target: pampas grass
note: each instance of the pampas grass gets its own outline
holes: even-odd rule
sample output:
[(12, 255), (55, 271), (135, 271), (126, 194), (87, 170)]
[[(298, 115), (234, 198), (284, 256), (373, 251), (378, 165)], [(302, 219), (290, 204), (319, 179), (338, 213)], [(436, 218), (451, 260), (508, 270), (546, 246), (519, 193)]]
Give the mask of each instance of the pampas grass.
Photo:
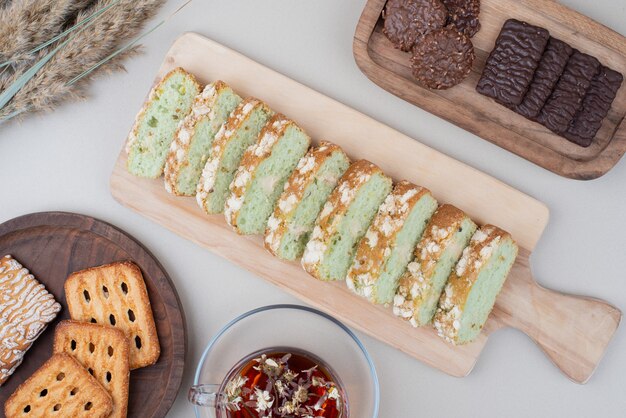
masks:
[[(65, 37), (34, 53), (29, 53), (36, 45), (30, 41), (21, 42), (17, 48), (0, 41), (0, 56), (7, 60), (14, 60), (9, 71), (0, 69), (0, 94), (18, 86), (20, 87), (5, 106), (0, 106), (0, 121), (29, 112), (52, 110), (62, 100), (84, 98), (87, 81), (96, 75), (108, 72), (121, 70), (123, 60), (138, 53), (138, 47), (132, 42), (128, 45), (129, 40), (137, 36), (144, 23), (154, 15), (165, 0), (98, 0), (94, 1), (76, 0), (12, 0), (8, 7), (0, 11), (0, 18), (5, 18), (5, 14), (15, 9), (17, 3), (26, 3), (19, 7), (35, 7), (33, 3), (38, 3), (38, 10), (45, 10), (44, 3), (53, 8), (58, 4), (80, 3), (85, 5), (69, 23), (54, 30), (49, 26), (48, 37), (44, 42), (62, 32), (67, 27), (84, 21), (106, 7), (110, 8)], [(30, 79), (28, 71), (33, 69), (32, 62), (42, 66)], [(19, 23), (15, 23), (13, 27), (25, 28), (30, 24), (27, 18)], [(59, 10), (56, 16), (70, 11), (66, 6), (63, 13)], [(25, 67), (24, 62), (31, 63)], [(23, 39), (18, 36), (13, 39)], [(50, 20), (57, 19), (49, 16)]]

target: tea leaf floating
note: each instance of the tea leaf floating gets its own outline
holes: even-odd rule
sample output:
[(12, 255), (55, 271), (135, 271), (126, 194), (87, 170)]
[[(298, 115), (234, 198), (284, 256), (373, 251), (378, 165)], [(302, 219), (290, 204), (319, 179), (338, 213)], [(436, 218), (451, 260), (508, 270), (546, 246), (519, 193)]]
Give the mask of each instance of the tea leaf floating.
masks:
[[(37, 37), (38, 44), (26, 41), (10, 46), (0, 39), (0, 111), (0, 124), (27, 112), (50, 111), (64, 100), (84, 98), (87, 81), (95, 75), (107, 72), (123, 70), (122, 60), (138, 53), (138, 41), (159, 27), (191, 1), (186, 2), (174, 12), (141, 35), (137, 35), (146, 20), (153, 17), (165, 0), (100, 0), (96, 1), (70, 0), (14, 0), (0, 3), (0, 24), (0, 36), (7, 33), (5, 23), (10, 24), (13, 29), (24, 31), (23, 36), (28, 38), (30, 31), (39, 24), (46, 28), (47, 39), (41, 43), (41, 37)], [(47, 10), (58, 22), (60, 14), (70, 19), (59, 25), (55, 32), (41, 22), (48, 19), (47, 15), (35, 17), (25, 10), (41, 12)], [(59, 5), (67, 8), (68, 3), (83, 8), (73, 14), (66, 10), (62, 13), (51, 13)]]

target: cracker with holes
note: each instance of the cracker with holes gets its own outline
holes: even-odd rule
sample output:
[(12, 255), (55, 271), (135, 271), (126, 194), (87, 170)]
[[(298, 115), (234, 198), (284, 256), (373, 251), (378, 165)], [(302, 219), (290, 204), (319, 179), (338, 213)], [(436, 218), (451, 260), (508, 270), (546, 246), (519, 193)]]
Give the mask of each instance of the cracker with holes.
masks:
[(125, 418), (127, 414), (130, 369), (129, 362), (129, 341), (122, 330), (110, 326), (67, 320), (60, 323), (55, 329), (54, 342), (54, 352), (70, 354), (96, 378), (110, 394), (113, 400), (113, 409), (110, 418)]
[(7, 418), (22, 417), (46, 417), (50, 416), (71, 417), (88, 417), (92, 418), (107, 417), (111, 413), (113, 406), (112, 398), (97, 380), (69, 354), (55, 354), (47, 361), (24, 382), (20, 385), (5, 403), (4, 411)]
[(87, 269), (71, 274), (65, 284), (66, 298), (71, 318), (78, 321), (95, 323), (103, 325), (111, 325), (124, 331), (130, 342), (130, 370), (152, 365), (158, 360), (160, 353), (160, 348), (154, 320), (145, 284), (140, 269), (133, 263), (129, 261), (124, 261)]

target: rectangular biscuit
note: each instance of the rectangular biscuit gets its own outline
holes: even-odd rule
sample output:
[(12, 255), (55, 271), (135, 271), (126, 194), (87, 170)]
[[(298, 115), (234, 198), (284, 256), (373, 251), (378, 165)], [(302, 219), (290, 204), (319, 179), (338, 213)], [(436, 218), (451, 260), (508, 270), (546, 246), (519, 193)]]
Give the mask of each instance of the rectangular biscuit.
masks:
[(592, 142), (604, 119), (607, 115), (619, 89), (623, 80), (623, 76), (618, 72), (601, 65), (599, 71), (591, 81), (590, 86), (583, 99), (582, 106), (577, 112), (564, 135), (569, 140), (583, 147), (588, 147)]
[(111, 396), (113, 401), (113, 409), (109, 418), (123, 418), (127, 416), (130, 371), (129, 360), (129, 341), (124, 332), (116, 327), (68, 320), (60, 322), (55, 329), (54, 342), (54, 353), (64, 353), (69, 354), (73, 357), (95, 377)]
[(133, 262), (125, 261), (82, 270), (71, 274), (65, 282), (66, 297), (71, 318), (78, 321), (95, 323), (116, 326), (125, 332), (130, 341), (130, 366), (131, 370), (153, 364), (158, 360), (160, 349), (156, 328), (146, 287), (140, 270)]
[(9, 255), (0, 258), (0, 386), (4, 383), (21, 363), (24, 355), (50, 322), (55, 318), (61, 307), (43, 285), (39, 283), (29, 271)]
[(584, 97), (591, 83), (592, 79), (599, 70), (600, 64), (597, 59), (587, 54), (575, 50), (569, 59), (561, 76), (549, 98), (537, 118), (537, 121), (549, 129), (558, 134), (563, 134), (567, 129), (581, 105)]
[(4, 411), (7, 418), (22, 417), (48, 417), (52, 416), (67, 417), (86, 417), (93, 418), (108, 417), (112, 409), (112, 401), (110, 396), (102, 386), (74, 358), (67, 354), (55, 354), (48, 360), (24, 382), (14, 392), (5, 403)]
[(568, 44), (555, 38), (550, 37), (548, 42), (528, 90), (520, 104), (513, 109), (518, 113), (527, 118), (532, 119), (537, 117), (561, 75), (573, 50)]
[(495, 45), (487, 60), (482, 74), (476, 88), (479, 93), (492, 98), (501, 104), (509, 107), (519, 105), (527, 91), (546, 45), (550, 34), (546, 29), (513, 19), (509, 19), (504, 24), (496, 40)]

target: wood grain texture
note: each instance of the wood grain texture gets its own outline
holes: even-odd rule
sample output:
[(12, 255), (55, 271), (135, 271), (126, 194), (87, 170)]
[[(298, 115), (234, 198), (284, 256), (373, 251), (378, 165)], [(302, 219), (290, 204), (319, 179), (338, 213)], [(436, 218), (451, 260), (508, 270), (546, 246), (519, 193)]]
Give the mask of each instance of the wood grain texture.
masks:
[[(565, 306), (559, 302), (567, 297), (542, 298), (541, 288), (531, 279), (528, 258), (547, 222), (549, 214), (544, 204), (470, 167), (432, 149), (366, 116), (261, 65), (238, 53), (196, 34), (185, 34), (174, 43), (156, 77), (155, 81), (172, 68), (180, 65), (195, 74), (202, 83), (221, 78), (242, 95), (251, 95), (267, 101), (274, 110), (285, 113), (299, 123), (316, 141), (326, 139), (341, 145), (352, 159), (366, 158), (376, 163), (396, 180), (405, 179), (429, 188), (441, 203), (451, 203), (463, 209), (479, 223), (491, 222), (509, 231), (521, 246), (521, 253), (482, 335), (472, 344), (456, 347), (445, 342), (429, 327), (416, 329), (392, 315), (391, 309), (373, 305), (348, 290), (344, 283), (327, 283), (316, 280), (305, 273), (298, 263), (287, 263), (272, 256), (263, 248), (261, 236), (240, 236), (233, 232), (221, 215), (205, 216), (193, 198), (174, 197), (165, 191), (162, 179), (148, 180), (131, 176), (125, 168), (126, 154), (121, 152), (110, 179), (111, 193), (119, 202), (199, 245), (251, 271), (309, 304), (334, 316), (351, 326), (362, 331), (454, 376), (464, 376), (471, 371), (490, 333), (504, 326), (516, 326), (535, 338), (541, 344), (553, 351), (558, 365), (569, 365), (565, 359), (585, 359), (584, 364), (574, 370), (563, 366), (564, 373), (581, 383), (590, 376), (619, 322), (620, 311), (600, 301), (589, 301), (603, 324), (601, 338), (589, 333), (588, 313), (584, 311), (568, 312), (570, 324), (586, 323), (578, 328), (559, 329), (566, 322), (548, 321), (533, 311), (532, 306), (540, 305), (543, 312), (558, 319)], [(581, 329), (590, 343), (585, 346), (578, 346)]]
[(369, 0), (361, 16), (354, 36), (353, 51), (358, 66), (372, 81), (394, 94), (487, 140), (560, 175), (580, 180), (597, 178), (609, 171), (620, 159), (626, 151), (626, 87), (622, 86), (592, 145), (587, 148), (580, 147), (553, 133), (546, 128), (523, 117), (477, 93), (475, 88), (489, 53), (504, 21), (509, 18), (516, 18), (548, 29), (552, 35), (580, 50), (596, 57), (604, 64), (626, 75), (626, 38), (592, 20), (557, 3), (540, 0), (482, 0), (480, 18), (482, 28), (472, 40), (475, 46), (476, 58), (470, 76), (459, 85), (444, 91), (429, 90), (420, 86), (411, 75), (409, 54), (396, 50), (383, 34), (380, 14), (387, 0)]
[(0, 253), (12, 255), (34, 274), (46, 287), (63, 307), (62, 311), (27, 352), (23, 363), (0, 390), (0, 404), (4, 402), (19, 385), (52, 355), (54, 328), (58, 322), (69, 317), (63, 286), (69, 273), (86, 268), (116, 261), (133, 260), (142, 270), (150, 298), (161, 346), (161, 354), (157, 364), (131, 372), (128, 417), (164, 417), (173, 403), (181, 384), (186, 352), (186, 328), (183, 311), (174, 286), (159, 262), (139, 243), (122, 231), (111, 225), (93, 218), (77, 214), (58, 212), (44, 212), (27, 215), (10, 220), (0, 225)]

